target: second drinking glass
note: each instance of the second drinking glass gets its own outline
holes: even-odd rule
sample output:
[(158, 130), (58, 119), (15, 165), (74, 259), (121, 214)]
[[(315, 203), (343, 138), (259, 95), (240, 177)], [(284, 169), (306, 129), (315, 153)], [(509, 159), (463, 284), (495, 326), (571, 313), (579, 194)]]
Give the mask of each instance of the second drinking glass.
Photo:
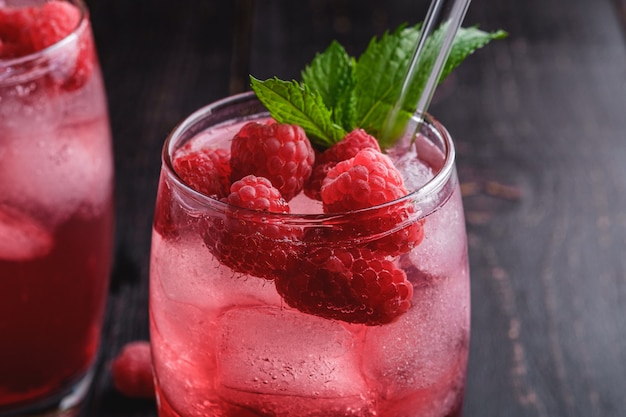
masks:
[(20, 2), (3, 2), (0, 9), (0, 416), (18, 416), (67, 410), (81, 402), (89, 387), (97, 355), (108, 287), (113, 239), (113, 159), (106, 100), (86, 6), (79, 0), (28, 2), (28, 6), (10, 6)]

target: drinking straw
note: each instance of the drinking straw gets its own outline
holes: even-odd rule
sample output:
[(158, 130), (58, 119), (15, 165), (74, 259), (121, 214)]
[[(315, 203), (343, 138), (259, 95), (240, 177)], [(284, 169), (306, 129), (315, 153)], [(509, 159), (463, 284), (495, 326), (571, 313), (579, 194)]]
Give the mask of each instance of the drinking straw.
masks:
[[(398, 116), (405, 104), (407, 93), (418, 69), (422, 71), (429, 71), (429, 75), (417, 103), (414, 113), (420, 117), (427, 110), (437, 85), (455, 37), (460, 27), (471, 0), (432, 0), (425, 19), (422, 25), (413, 56), (403, 82), (399, 96), (388, 115), (383, 128), (382, 134), (383, 138), (389, 138), (392, 133), (397, 122)], [(438, 52), (434, 61), (424, 59), (424, 51), (428, 48), (438, 48)]]

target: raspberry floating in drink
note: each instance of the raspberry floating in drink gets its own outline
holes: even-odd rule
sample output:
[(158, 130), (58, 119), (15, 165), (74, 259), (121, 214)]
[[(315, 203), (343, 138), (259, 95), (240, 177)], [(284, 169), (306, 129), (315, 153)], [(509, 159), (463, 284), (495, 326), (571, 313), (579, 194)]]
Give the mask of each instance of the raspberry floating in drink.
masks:
[[(77, 30), (81, 21), (81, 11), (74, 5), (66, 1), (53, 0), (38, 6), (16, 7), (0, 7), (0, 59), (20, 58), (44, 50), (65, 38), (73, 32)], [(46, 77), (50, 88), (59, 88), (70, 91), (77, 90), (85, 84), (92, 73), (96, 58), (92, 37), (78, 36), (69, 42), (76, 42), (76, 47), (69, 53), (65, 53), (64, 60), (55, 63), (56, 68)]]

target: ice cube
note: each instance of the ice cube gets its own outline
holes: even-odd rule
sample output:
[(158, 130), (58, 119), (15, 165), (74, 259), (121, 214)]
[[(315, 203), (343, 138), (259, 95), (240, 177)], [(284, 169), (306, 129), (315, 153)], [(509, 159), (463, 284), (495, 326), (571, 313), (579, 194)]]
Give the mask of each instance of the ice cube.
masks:
[(162, 293), (171, 301), (188, 304), (200, 309), (217, 311), (236, 305), (249, 305), (270, 304), (278, 306), (282, 303), (273, 282), (261, 278), (244, 276), (234, 273), (229, 269), (220, 265), (203, 243), (201, 231), (191, 230), (179, 240), (166, 240), (157, 232), (153, 233), (152, 244), (153, 258), (151, 272), (153, 282), (162, 288)]
[(15, 206), (24, 207), (43, 216), (50, 225), (54, 226), (66, 220), (80, 209), (90, 215), (102, 213), (105, 202), (110, 198), (112, 186), (112, 168), (108, 126), (103, 119), (92, 123), (67, 126), (56, 130), (43, 132), (35, 129), (4, 137), (0, 157), (0, 197), (5, 202), (9, 201)]
[(433, 178), (433, 173), (431, 168), (421, 162), (414, 150), (407, 149), (406, 153), (399, 155), (394, 155), (394, 164), (401, 174), (404, 182), (405, 188), (410, 192), (417, 190), (426, 184), (429, 180)]
[[(183, 415), (190, 417), (201, 417), (211, 415), (221, 415), (215, 407), (218, 402), (213, 391), (214, 360), (200, 353), (202, 348), (206, 348), (207, 353), (212, 352), (211, 348), (203, 344), (190, 345), (187, 338), (180, 339), (173, 337), (171, 333), (162, 333), (163, 326), (152, 326), (151, 331), (153, 362), (156, 383), (159, 387), (159, 400)], [(175, 323), (181, 333), (188, 329), (183, 322)], [(211, 340), (211, 334), (202, 333), (208, 336), (206, 340), (208, 345)], [(214, 330), (208, 326), (207, 330)]]
[(51, 232), (42, 226), (37, 220), (18, 210), (6, 205), (0, 204), (0, 260), (17, 261), (25, 261), (31, 259), (35, 259), (46, 255), (52, 249), (53, 243), (53, 238)]
[(417, 269), (434, 276), (447, 276), (453, 274), (466, 263), (466, 232), (460, 191), (457, 189), (443, 206), (427, 217), (424, 226), (424, 240), (410, 252), (409, 257)]
[[(421, 402), (432, 407), (433, 402), (442, 401), (449, 396), (451, 391), (457, 392), (459, 383), (463, 378), (469, 339), (469, 283), (466, 275), (461, 274), (452, 278), (438, 277), (415, 288), (411, 309), (397, 321), (387, 325), (368, 328), (363, 349), (367, 354), (367, 359), (362, 366), (367, 382), (378, 388), (382, 401), (392, 404), (405, 397), (415, 404)], [(416, 415), (431, 415), (417, 412)]]
[(155, 373), (160, 387), (161, 402), (167, 407), (175, 409), (178, 414), (190, 417), (218, 416), (260, 416), (240, 406), (228, 403), (219, 397), (215, 389), (217, 376), (216, 365), (216, 340), (220, 332), (213, 311), (202, 310), (190, 305), (171, 301), (160, 292), (160, 285), (151, 286), (151, 297), (156, 307), (151, 309), (151, 332)]
[(229, 310), (220, 317), (218, 327), (221, 331), (218, 341), (218, 388), (220, 396), (229, 402), (260, 411), (262, 415), (285, 416), (333, 416), (368, 415), (367, 388), (359, 369), (354, 335), (338, 322), (323, 319), (287, 309), (269, 306), (265, 307), (235, 309)]

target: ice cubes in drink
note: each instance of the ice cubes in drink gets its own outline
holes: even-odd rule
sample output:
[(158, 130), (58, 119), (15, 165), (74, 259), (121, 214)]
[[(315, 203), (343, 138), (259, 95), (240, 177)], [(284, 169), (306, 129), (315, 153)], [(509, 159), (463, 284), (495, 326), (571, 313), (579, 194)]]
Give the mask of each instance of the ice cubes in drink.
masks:
[(372, 327), (367, 330), (363, 351), (367, 353), (367, 359), (364, 363), (364, 372), (369, 382), (378, 386), (384, 397), (389, 399), (402, 397), (416, 391), (437, 389), (437, 384), (447, 388), (450, 380), (463, 374), (463, 364), (469, 336), (469, 324), (468, 319), (469, 305), (467, 300), (469, 288), (466, 277), (462, 275), (454, 275), (450, 277), (431, 277), (430, 281), (425, 280), (416, 284), (411, 309), (397, 321), (389, 325)]
[(112, 168), (110, 164), (110, 143), (101, 139), (109, 134), (107, 125), (104, 120), (82, 125), (70, 125), (46, 132), (36, 129), (6, 137), (0, 152), (0, 179), (0, 201), (19, 207), (24, 211), (35, 214), (51, 228), (66, 220), (79, 210), (83, 212), (85, 217), (91, 217), (100, 213), (108, 207), (104, 204), (110, 197), (111, 189)]
[(327, 320), (278, 307), (262, 307), (230, 309), (219, 318), (218, 327), (222, 330), (218, 339), (218, 394), (229, 402), (259, 410), (275, 416), (301, 416), (364, 415), (368, 402), (366, 396), (368, 391), (359, 368), (359, 360), (353, 336), (340, 322)]
[(466, 249), (465, 220), (463, 214), (460, 190), (456, 189), (446, 203), (433, 213), (426, 217), (424, 228), (424, 239), (410, 254), (411, 259), (418, 269), (433, 276), (454, 276), (460, 268), (463, 268), (466, 262)]
[[(281, 302), (280, 296), (276, 293), (273, 282), (257, 278), (237, 274), (228, 268), (221, 265), (204, 245), (200, 231), (192, 231), (179, 241), (166, 240), (158, 233), (153, 233), (152, 251), (153, 265), (151, 272), (154, 276), (153, 283), (167, 299), (183, 304), (200, 308), (206, 313), (213, 312), (235, 305), (257, 305), (266, 304), (280, 306)], [(173, 280), (169, 277), (181, 277)]]

